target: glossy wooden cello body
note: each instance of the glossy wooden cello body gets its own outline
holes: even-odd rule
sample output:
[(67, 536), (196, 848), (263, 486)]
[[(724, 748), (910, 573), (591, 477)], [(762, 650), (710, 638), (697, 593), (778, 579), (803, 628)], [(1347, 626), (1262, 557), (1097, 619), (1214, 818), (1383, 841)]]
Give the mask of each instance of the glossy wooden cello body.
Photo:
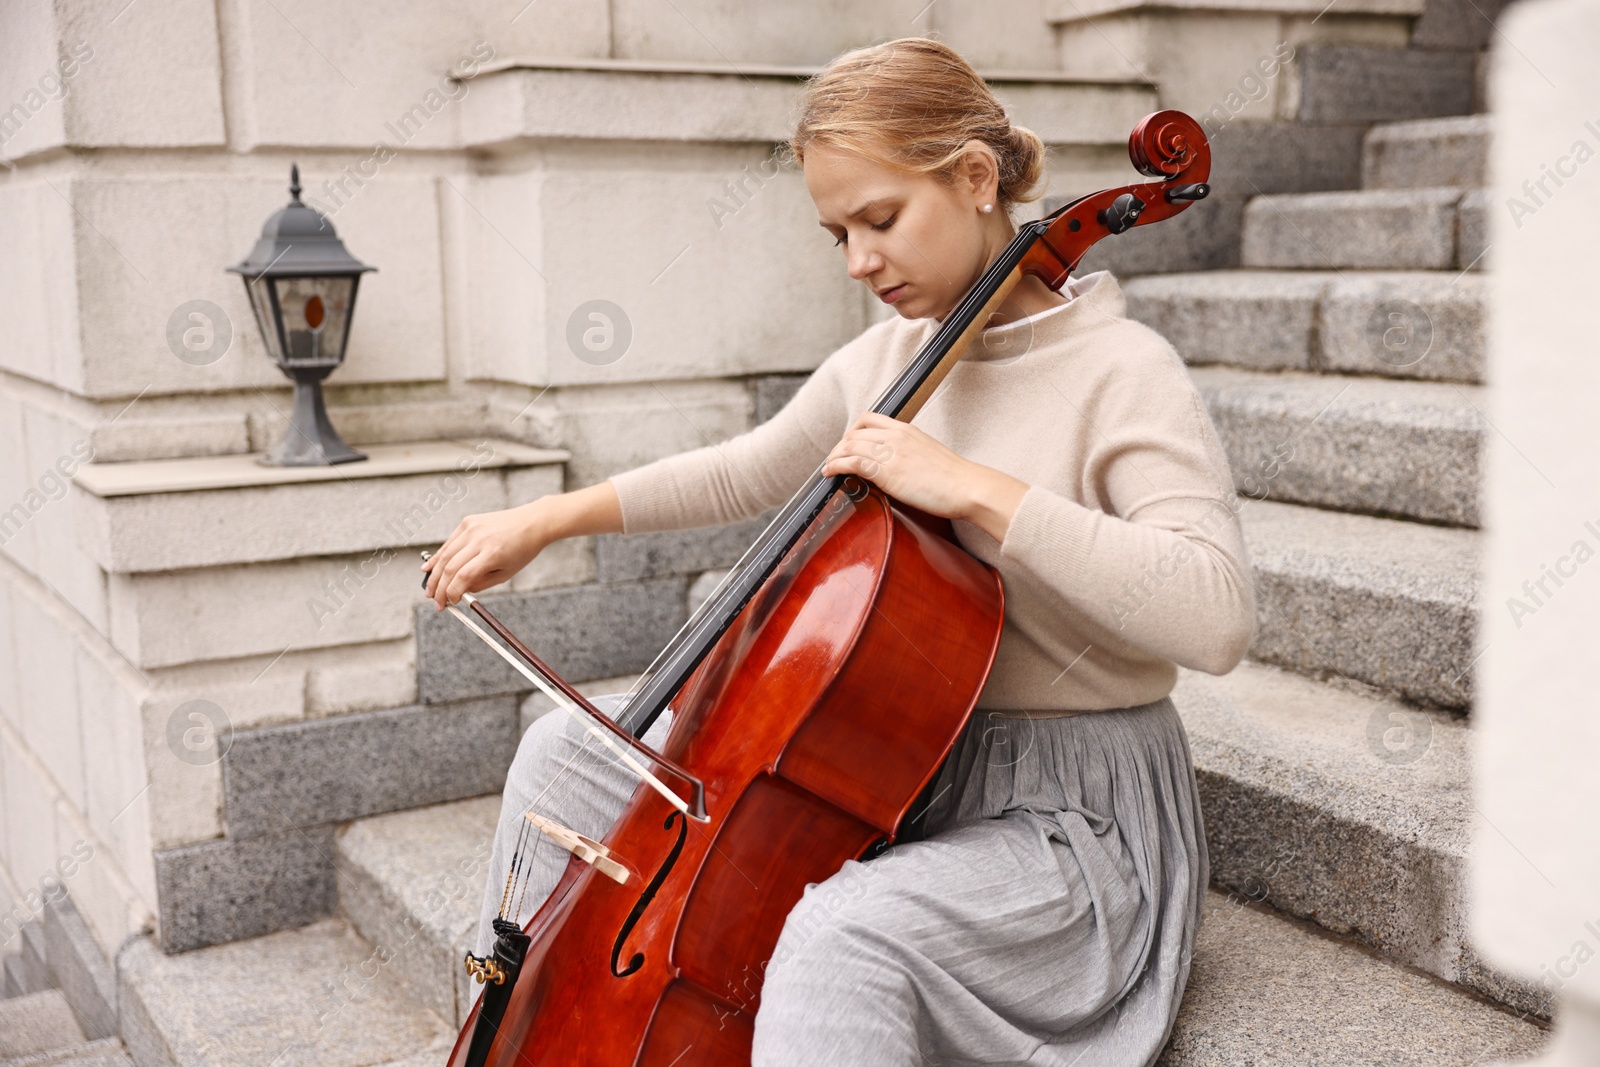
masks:
[[(747, 1064), (764, 972), (787, 914), (805, 889), (896, 836), (913, 804), (963, 730), (993, 660), (1004, 617), (999, 576), (956, 544), (948, 522), (908, 509), (855, 478), (818, 476), (798, 493), (648, 672), (613, 724), (564, 684), (472, 597), (468, 603), (522, 659), (637, 754), (692, 787), (692, 802), (661, 784), (638, 789), (603, 841), (591, 841), (534, 820), (575, 853), (558, 886), (523, 930), (504, 922), (493, 958), (469, 958), (469, 967), (492, 983), (468, 1020), (449, 1062), (452, 1067), (589, 1064), (600, 1065)], [(1163, 110), (1141, 121), (1128, 142), (1134, 166), (1159, 181), (1096, 192), (1021, 228), (873, 409), (909, 421), (1021, 278), (1030, 273), (1058, 290), (1094, 240), (1175, 214), (1208, 193), (1209, 151), (1199, 125), (1181, 112)], [(659, 754), (636, 741), (670, 701), (675, 719)]]

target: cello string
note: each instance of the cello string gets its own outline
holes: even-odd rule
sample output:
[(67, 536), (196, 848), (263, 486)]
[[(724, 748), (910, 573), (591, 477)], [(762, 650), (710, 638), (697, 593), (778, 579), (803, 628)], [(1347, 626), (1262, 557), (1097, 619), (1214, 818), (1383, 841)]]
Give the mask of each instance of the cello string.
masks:
[(725, 607), (721, 602), (723, 596), (745, 571), (756, 564), (765, 548), (775, 539), (796, 510), (811, 485), (823, 477), (824, 461), (818, 465), (802, 486), (784, 505), (689, 617), (645, 669), (628, 691), (614, 712), (613, 718), (620, 723), (631, 717), (632, 706), (639, 693), (649, 685), (655, 675), (673, 659), (688, 642), (695, 629), (710, 613)]
[[(599, 739), (616, 758), (611, 761), (623, 764), (680, 811), (687, 814), (687, 804), (615, 743), (598, 725), (589, 722), (587, 714), (525, 665), (456, 606), (448, 605), (451, 614), (540, 689), (563, 711), (585, 728), (586, 734), (578, 749), (523, 811), (524, 815), (541, 807), (552, 789), (564, 784), (579, 760), (587, 756), (607, 757), (607, 753), (590, 748), (594, 740)], [(531, 835), (529, 822), (524, 818), (511, 866), (508, 870), (508, 884), (497, 913), (503, 918), (515, 918), (505, 915), (504, 909), (513, 884), (517, 885), (517, 912), (531, 876), (533, 856), (542, 842), (543, 834)], [(526, 849), (526, 839), (533, 837), (533, 850)], [(462, 598), (469, 603), (475, 599), (469, 592)]]
[(527, 820), (524, 820), (524, 828), (519, 829), (516, 845), (513, 854), (511, 863), (508, 867), (506, 882), (502, 895), (497, 913), (498, 918), (506, 918), (505, 911), (507, 900), (510, 894), (516, 873), (521, 863), (526, 836), (525, 829)]
[[(541, 809), (547, 797), (575, 767), (577, 761), (587, 754), (604, 755), (589, 749), (593, 737), (585, 735), (577, 751), (549, 781), (541, 792), (522, 808), (519, 829), (497, 915), (502, 919), (513, 919), (520, 911), (521, 903), (543, 835), (535, 833), (526, 816), (530, 813)], [(517, 904), (510, 915), (506, 909), (514, 894)]]
[[(588, 756), (604, 761), (608, 758), (604, 751), (591, 749), (592, 737), (585, 736), (577, 752), (568, 760), (534, 800), (523, 809), (524, 828), (532, 827), (526, 818), (527, 814), (542, 808), (546, 797), (558, 786), (568, 786), (567, 790), (562, 799), (571, 794), (577, 782), (576, 777), (569, 783), (567, 777), (574, 774), (580, 760)], [(544, 835), (530, 830), (529, 834), (533, 843), (528, 855), (518, 890), (513, 916), (521, 914), (522, 903), (528, 886), (532, 879), (532, 863), (540, 846), (544, 844)]]
[[(535, 832), (525, 816), (531, 812), (543, 811), (547, 800), (555, 789), (564, 788), (560, 800), (572, 794), (577, 783), (574, 775), (580, 761), (587, 757), (607, 761), (609, 753), (593, 747), (594, 736), (586, 733), (574, 754), (565, 761), (560, 769), (536, 796), (523, 807), (517, 845), (498, 913), (500, 918), (514, 920), (521, 912), (521, 906), (533, 873), (533, 864), (544, 842), (542, 833)], [(506, 906), (514, 896), (515, 904), (510, 914), (506, 913)]]

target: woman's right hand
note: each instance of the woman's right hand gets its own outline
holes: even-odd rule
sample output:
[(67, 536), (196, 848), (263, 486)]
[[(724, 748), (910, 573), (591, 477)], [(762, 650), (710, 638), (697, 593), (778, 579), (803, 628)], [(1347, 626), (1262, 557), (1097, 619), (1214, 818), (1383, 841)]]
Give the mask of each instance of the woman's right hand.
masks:
[(421, 565), (428, 574), (426, 593), (439, 610), (457, 602), (464, 593), (475, 593), (506, 581), (529, 564), (538, 554), (559, 536), (551, 527), (549, 497), (541, 497), (523, 505), (499, 511), (470, 515), (462, 519), (440, 548)]
[(606, 481), (574, 491), (544, 496), (510, 509), (471, 515), (462, 520), (439, 549), (421, 567), (428, 574), (426, 594), (440, 610), (457, 602), (465, 593), (476, 593), (510, 579), (552, 543), (567, 537), (623, 531), (621, 505), (612, 482)]

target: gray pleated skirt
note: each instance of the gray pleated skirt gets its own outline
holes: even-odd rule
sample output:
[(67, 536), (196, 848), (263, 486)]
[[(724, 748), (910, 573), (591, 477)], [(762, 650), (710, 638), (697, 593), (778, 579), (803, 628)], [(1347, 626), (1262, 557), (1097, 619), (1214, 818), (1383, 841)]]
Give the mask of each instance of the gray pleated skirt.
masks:
[[(1187, 736), (1169, 697), (1139, 707), (1048, 718), (1017, 718), (977, 712), (896, 846), (868, 862), (852, 862), (808, 891), (790, 913), (766, 973), (752, 1056), (756, 1066), (1022, 1064), (1044, 1067), (1137, 1067), (1154, 1063), (1170, 1033), (1186, 982), (1209, 869)], [(600, 837), (637, 783), (585, 743), (582, 730), (557, 713), (538, 720), (525, 736), (510, 774), (485, 897), (478, 951), (486, 949), (523, 811), (532, 803), (587, 835)], [(524, 922), (560, 876), (567, 854), (545, 846), (516, 917)], [(664, 737), (664, 720), (645, 739)]]

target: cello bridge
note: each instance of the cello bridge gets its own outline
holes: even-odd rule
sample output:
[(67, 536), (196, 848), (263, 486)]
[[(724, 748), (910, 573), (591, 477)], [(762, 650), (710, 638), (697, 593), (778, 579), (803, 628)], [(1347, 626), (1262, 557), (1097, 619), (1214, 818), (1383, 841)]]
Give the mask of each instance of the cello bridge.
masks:
[(612, 858), (612, 853), (606, 846), (559, 823), (533, 812), (526, 812), (525, 818), (554, 842), (593, 867), (600, 873), (621, 884), (626, 884), (631, 873), (629, 868)]

